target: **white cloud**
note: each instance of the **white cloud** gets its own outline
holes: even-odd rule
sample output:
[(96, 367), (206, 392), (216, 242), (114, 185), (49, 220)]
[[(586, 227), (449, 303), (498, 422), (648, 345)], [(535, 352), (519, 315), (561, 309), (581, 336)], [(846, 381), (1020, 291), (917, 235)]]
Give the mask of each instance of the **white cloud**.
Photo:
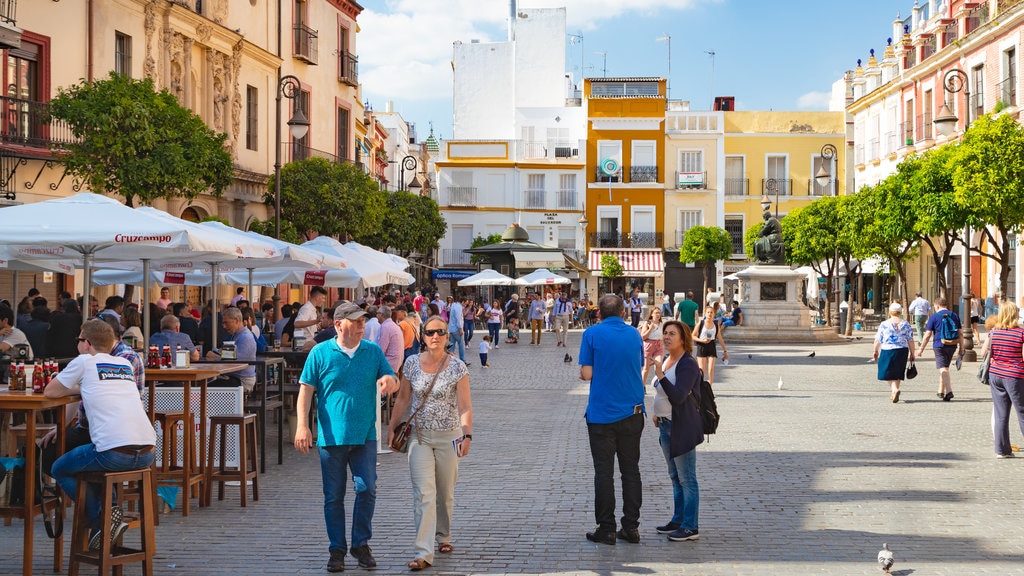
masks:
[(827, 109), (831, 95), (830, 93), (826, 92), (812, 91), (799, 96), (797, 100), (797, 105), (798, 109)]

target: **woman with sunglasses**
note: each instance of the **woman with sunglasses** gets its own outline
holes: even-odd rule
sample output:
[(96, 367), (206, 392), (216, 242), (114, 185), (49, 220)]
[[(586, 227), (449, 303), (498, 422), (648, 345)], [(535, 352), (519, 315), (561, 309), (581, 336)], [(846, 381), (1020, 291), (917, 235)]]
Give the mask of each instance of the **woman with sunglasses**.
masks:
[(451, 522), (454, 505), (454, 489), (458, 474), (458, 459), (469, 454), (472, 437), (472, 410), (468, 371), (464, 362), (446, 352), (449, 337), (447, 321), (439, 316), (431, 316), (422, 326), (423, 345), (421, 353), (410, 357), (406, 361), (389, 428), (389, 446), (393, 438), (395, 427), (420, 407), (411, 425), (414, 430), (409, 440), (408, 455), (413, 491), (416, 532), (415, 547), (416, 558), (407, 565), (412, 572), (432, 566), (434, 560), (434, 544), (437, 540), (437, 552), (452, 553)]

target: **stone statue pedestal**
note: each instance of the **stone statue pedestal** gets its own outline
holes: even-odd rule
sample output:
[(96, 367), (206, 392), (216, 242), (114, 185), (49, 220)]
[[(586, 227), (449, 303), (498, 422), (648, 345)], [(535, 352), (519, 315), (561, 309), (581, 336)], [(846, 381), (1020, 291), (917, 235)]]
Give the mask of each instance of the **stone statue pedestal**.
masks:
[(743, 326), (725, 328), (724, 336), (728, 342), (755, 343), (823, 342), (838, 341), (840, 337), (830, 328), (813, 326), (809, 310), (801, 301), (802, 283), (807, 275), (795, 271), (784, 265), (755, 265), (736, 273), (740, 283), (740, 293)]

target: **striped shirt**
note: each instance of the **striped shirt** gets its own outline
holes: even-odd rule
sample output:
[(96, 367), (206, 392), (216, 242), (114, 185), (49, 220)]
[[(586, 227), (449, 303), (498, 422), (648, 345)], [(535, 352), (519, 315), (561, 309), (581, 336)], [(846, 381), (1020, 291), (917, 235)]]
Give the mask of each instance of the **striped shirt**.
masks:
[(990, 373), (1004, 378), (1024, 378), (1024, 358), (1022, 358), (1022, 347), (1024, 347), (1024, 327), (992, 329), (989, 334), (990, 341), (989, 343), (991, 354)]

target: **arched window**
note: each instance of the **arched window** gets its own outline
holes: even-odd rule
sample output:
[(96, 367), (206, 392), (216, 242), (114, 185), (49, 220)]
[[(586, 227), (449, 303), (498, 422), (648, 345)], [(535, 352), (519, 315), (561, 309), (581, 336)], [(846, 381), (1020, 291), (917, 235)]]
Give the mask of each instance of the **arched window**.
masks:
[(187, 221), (194, 222), (198, 222), (202, 219), (199, 213), (194, 207), (186, 207), (182, 212), (180, 218)]

